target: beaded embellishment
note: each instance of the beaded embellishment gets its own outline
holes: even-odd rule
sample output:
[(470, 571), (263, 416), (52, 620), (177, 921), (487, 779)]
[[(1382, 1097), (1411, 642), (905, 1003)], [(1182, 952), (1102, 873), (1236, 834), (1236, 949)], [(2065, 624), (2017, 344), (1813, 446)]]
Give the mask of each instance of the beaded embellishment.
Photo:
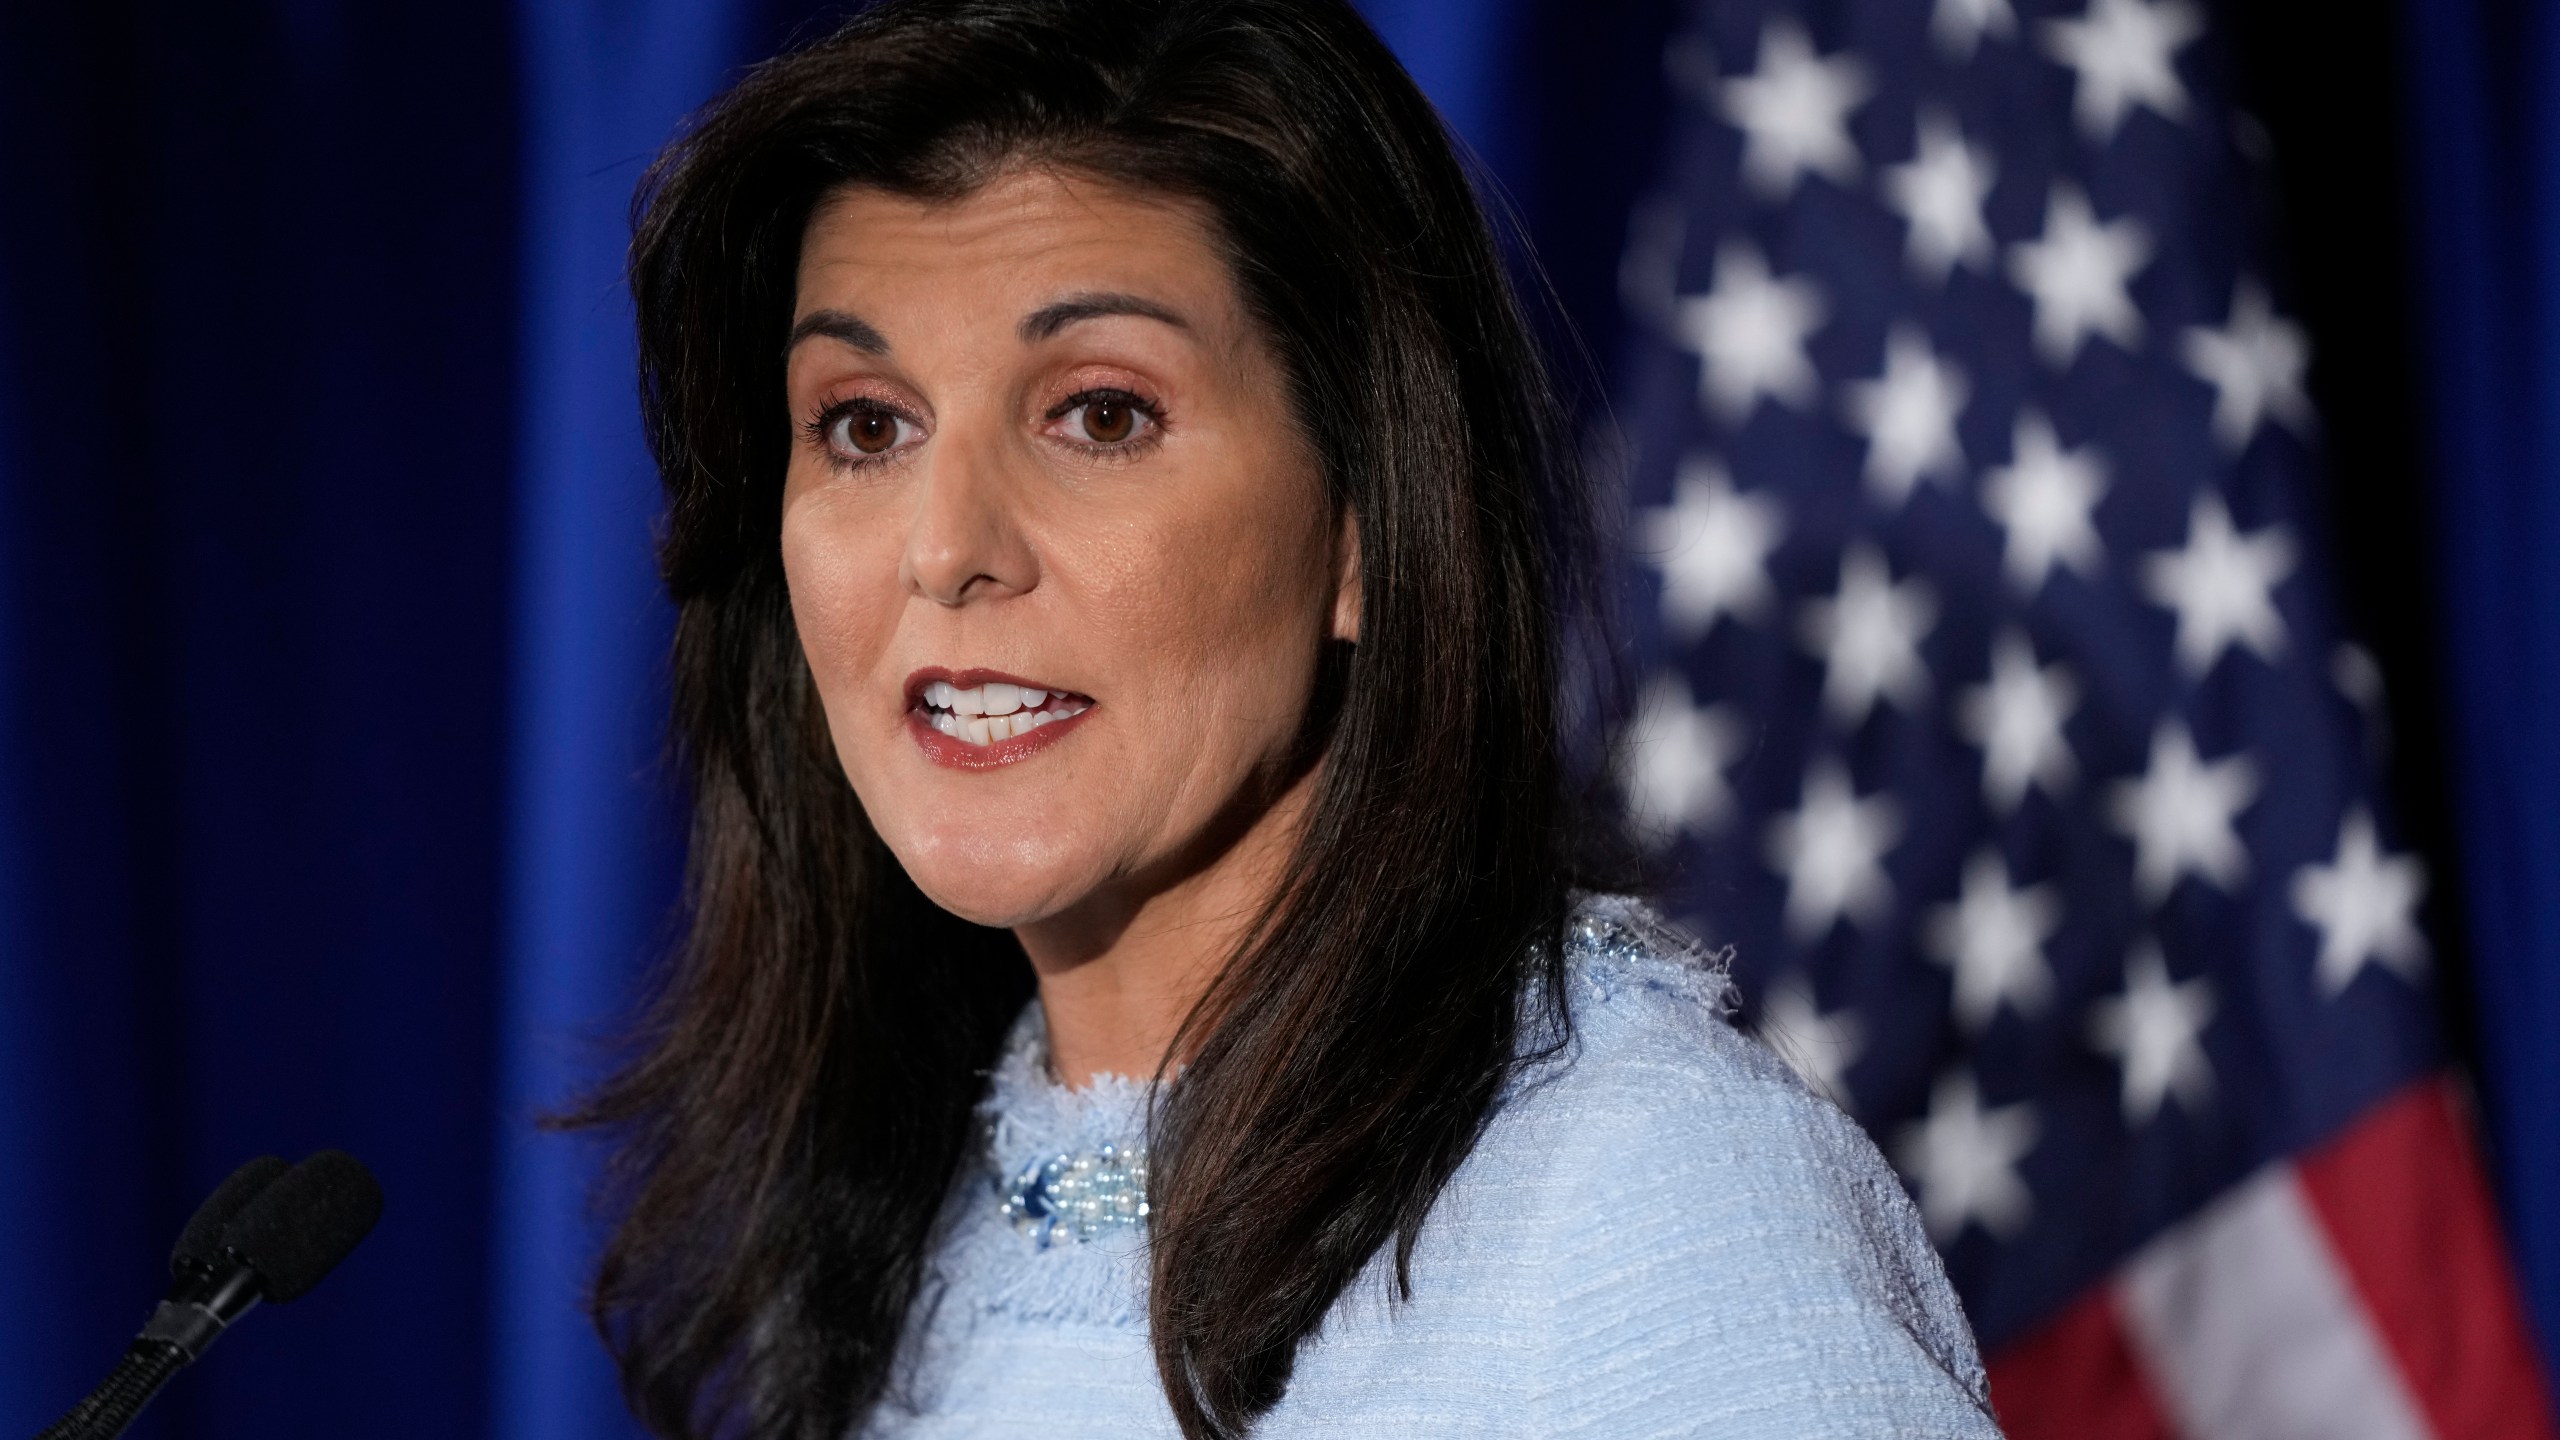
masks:
[(1021, 1233), (1032, 1238), (1040, 1249), (1064, 1242), (1082, 1243), (1106, 1232), (1143, 1225), (1150, 1211), (1146, 1195), (1148, 1173), (1145, 1147), (1104, 1144), (1097, 1149), (1052, 1155), (1029, 1162), (1007, 1182), (1000, 1182), (1001, 1214)]

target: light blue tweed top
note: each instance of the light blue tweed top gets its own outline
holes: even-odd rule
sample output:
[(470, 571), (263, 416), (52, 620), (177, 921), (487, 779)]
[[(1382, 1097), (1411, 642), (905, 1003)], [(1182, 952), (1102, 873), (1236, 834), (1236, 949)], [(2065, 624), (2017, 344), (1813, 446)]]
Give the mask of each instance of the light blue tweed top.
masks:
[[(1860, 1129), (1727, 1020), (1731, 987), (1721, 968), (1631, 900), (1585, 900), (1572, 927), (1570, 975), (1576, 1044), (1514, 1085), (1424, 1223), (1413, 1258), (1411, 1300), (1390, 1303), (1391, 1262), (1383, 1253), (1300, 1351), (1289, 1393), (1254, 1430), (1257, 1437), (1718, 1437), (1724, 1440), (1998, 1437), (1971, 1333), (1903, 1189)], [(1051, 1082), (1035, 1003), (993, 1077), (985, 1109), (994, 1155), (953, 1197), (896, 1391), (865, 1430), (874, 1437), (1175, 1436), (1148, 1345), (1144, 1229), (1136, 1224), (1042, 1245), (1000, 1213), (1001, 1166), (1143, 1140), (1144, 1085), (1108, 1076), (1079, 1091)]]

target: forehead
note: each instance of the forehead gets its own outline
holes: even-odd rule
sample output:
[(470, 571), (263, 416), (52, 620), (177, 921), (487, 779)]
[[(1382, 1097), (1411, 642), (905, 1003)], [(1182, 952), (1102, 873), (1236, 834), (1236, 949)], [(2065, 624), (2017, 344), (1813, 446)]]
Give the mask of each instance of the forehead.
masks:
[(803, 239), (798, 278), (800, 310), (857, 293), (882, 301), (908, 296), (945, 302), (1038, 295), (1065, 286), (1172, 291), (1197, 304), (1222, 300), (1232, 287), (1206, 208), (1194, 201), (1052, 169), (1014, 169), (955, 199), (921, 199), (869, 186), (848, 186), (829, 194), (813, 213)]

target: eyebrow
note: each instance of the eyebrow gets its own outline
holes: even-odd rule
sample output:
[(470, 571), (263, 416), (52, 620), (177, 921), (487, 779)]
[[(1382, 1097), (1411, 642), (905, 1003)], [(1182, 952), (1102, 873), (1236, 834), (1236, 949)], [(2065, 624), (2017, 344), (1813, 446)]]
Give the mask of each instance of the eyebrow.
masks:
[(891, 347), (878, 329), (857, 315), (842, 310), (822, 309), (810, 313), (793, 326), (785, 346), (786, 353), (807, 339), (821, 337), (832, 339), (869, 354), (886, 355)]
[[(1147, 318), (1187, 332), (1191, 327), (1181, 314), (1157, 302), (1121, 292), (1092, 292), (1073, 295), (1037, 309), (1023, 319), (1017, 330), (1027, 343), (1048, 339), (1068, 326), (1088, 320), (1116, 316)], [(810, 338), (829, 338), (868, 354), (887, 355), (891, 345), (876, 327), (852, 312), (821, 308), (796, 321), (785, 344), (786, 353)]]
[(1179, 313), (1163, 305), (1138, 296), (1116, 292), (1091, 292), (1073, 295), (1035, 310), (1021, 321), (1018, 332), (1026, 342), (1048, 339), (1069, 325), (1096, 318), (1115, 316), (1131, 316), (1150, 319), (1187, 332), (1192, 328)]

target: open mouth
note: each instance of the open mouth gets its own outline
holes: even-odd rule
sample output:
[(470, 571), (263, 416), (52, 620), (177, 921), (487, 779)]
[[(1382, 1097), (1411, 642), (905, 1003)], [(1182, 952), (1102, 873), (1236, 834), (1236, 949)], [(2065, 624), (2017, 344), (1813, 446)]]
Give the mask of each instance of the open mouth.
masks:
[(987, 746), (1030, 734), (1041, 727), (1074, 718), (1092, 707), (1092, 699), (1074, 693), (1013, 682), (992, 680), (963, 688), (944, 678), (923, 684), (916, 699), (925, 723), (941, 734), (966, 745)]

